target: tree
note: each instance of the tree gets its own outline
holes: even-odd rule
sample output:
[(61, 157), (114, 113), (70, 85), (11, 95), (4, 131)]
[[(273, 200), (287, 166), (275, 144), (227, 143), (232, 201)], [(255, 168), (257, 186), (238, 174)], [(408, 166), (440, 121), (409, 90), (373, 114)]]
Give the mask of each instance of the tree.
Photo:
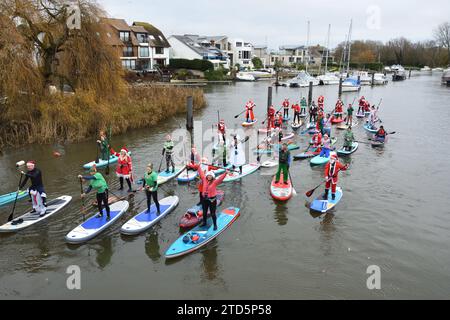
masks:
[(252, 62), (254, 66), (255, 69), (260, 69), (264, 68), (264, 66), (260, 58), (258, 57), (254, 57), (252, 60)]
[(440, 46), (447, 49), (447, 64), (450, 64), (450, 22), (445, 22), (447, 23), (443, 23), (437, 27), (434, 31), (434, 35), (436, 40)]

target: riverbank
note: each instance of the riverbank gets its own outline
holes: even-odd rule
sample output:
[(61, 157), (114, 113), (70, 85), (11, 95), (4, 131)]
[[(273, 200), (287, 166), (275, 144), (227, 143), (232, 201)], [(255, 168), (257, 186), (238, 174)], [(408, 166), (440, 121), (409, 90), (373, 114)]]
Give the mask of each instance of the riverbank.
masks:
[(143, 128), (152, 126), (181, 112), (185, 112), (187, 96), (193, 96), (194, 108), (199, 109), (206, 105), (202, 88), (180, 87), (147, 84), (136, 86), (129, 86), (123, 89), (122, 93), (111, 99), (100, 99), (88, 91), (79, 91), (75, 94), (63, 94), (59, 93), (43, 97), (31, 111), (24, 106), (14, 106), (14, 111), (2, 116), (4, 120), (0, 126), (0, 151), (6, 147), (15, 147), (33, 143), (44, 144), (56, 142), (62, 143), (82, 141), (97, 134), (100, 129), (111, 125), (112, 133), (119, 134), (131, 129)]

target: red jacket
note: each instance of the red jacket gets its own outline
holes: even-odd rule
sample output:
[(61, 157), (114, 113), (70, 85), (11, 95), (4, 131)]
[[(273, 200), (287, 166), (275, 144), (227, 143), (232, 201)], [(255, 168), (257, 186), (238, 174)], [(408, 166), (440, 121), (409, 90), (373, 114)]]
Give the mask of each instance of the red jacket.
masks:
[(328, 162), (325, 167), (324, 171), (324, 175), (327, 180), (331, 178), (332, 178), (332, 183), (335, 184), (338, 182), (338, 175), (339, 171), (345, 171), (347, 170), (346, 166), (341, 163), (338, 161), (336, 161), (333, 168), (331, 162)]
[(293, 104), (291, 108), (295, 110), (293, 111), (300, 113), (301, 109), (299, 104)]
[(212, 181), (211, 183), (207, 181), (205, 174), (202, 169), (199, 165), (198, 170), (198, 171), (200, 178), (201, 183), (201, 187), (199, 185), (199, 190), (201, 188), (201, 192), (203, 196), (207, 196), (209, 198), (215, 197), (217, 194), (217, 186), (222, 183), (222, 182), (225, 178), (227, 176), (227, 172), (224, 173), (220, 176)]

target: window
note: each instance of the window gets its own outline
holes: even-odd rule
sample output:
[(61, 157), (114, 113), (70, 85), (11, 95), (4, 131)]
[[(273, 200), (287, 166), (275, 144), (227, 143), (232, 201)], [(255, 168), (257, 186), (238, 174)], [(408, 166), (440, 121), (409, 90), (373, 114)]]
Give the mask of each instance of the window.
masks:
[(147, 34), (143, 33), (139, 33), (138, 35), (137, 33), (137, 36), (139, 43), (146, 43), (148, 42), (148, 38)]
[(250, 59), (250, 51), (242, 51), (242, 59)]
[(133, 55), (133, 47), (124, 47), (123, 50), (123, 57), (132, 57)]
[(236, 42), (236, 47), (242, 47), (242, 42)]
[(120, 39), (124, 42), (129, 42), (130, 40), (130, 32), (120, 32)]
[(242, 59), (242, 51), (239, 51), (238, 55), (239, 59)]
[(294, 57), (289, 57), (289, 62), (292, 63), (294, 62)]
[(164, 54), (164, 48), (162, 47), (155, 47), (155, 53), (158, 54)]
[(122, 65), (125, 69), (134, 70), (136, 69), (136, 60), (122, 60)]
[(150, 56), (149, 49), (148, 47), (140, 47), (139, 50), (139, 56), (145, 58)]
[(215, 47), (220, 50), (221, 49), (221, 45), (219, 44), (215, 44)]

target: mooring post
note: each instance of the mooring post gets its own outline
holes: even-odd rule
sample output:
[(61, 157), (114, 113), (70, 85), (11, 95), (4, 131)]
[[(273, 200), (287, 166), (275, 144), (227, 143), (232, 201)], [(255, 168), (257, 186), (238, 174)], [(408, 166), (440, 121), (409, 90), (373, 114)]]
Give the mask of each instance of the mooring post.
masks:
[(309, 83), (308, 101), (308, 106), (311, 106), (312, 102), (313, 87), (313, 83), (311, 80)]
[(412, 77), (411, 76), (411, 68), (409, 68), (409, 74), (408, 78)]
[(375, 84), (374, 79), (375, 73), (372, 73), (372, 78), (371, 85), (374, 86), (374, 82)]
[(267, 106), (267, 110), (268, 112), (269, 108), (272, 104), (272, 86), (271, 86), (269, 87), (268, 88), (268, 95)]
[(187, 99), (187, 103), (186, 108), (187, 106), (187, 111), (186, 126), (187, 130), (192, 131), (193, 127), (194, 129), (193, 122), (193, 98), (192, 96), (188, 96)]
[(343, 81), (342, 77), (340, 77), (339, 82), (338, 96), (339, 98), (340, 99), (342, 95), (342, 87)]

